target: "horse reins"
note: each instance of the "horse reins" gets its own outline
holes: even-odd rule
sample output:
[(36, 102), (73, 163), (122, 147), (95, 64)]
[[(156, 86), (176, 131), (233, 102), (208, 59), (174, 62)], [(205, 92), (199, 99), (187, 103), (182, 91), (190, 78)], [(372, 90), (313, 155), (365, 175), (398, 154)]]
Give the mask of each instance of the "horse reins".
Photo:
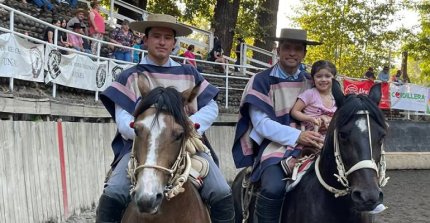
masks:
[(345, 171), (345, 167), (341, 157), (339, 146), (338, 136), (337, 129), (334, 130), (334, 152), (337, 168), (338, 174), (333, 174), (337, 179), (346, 189), (337, 189), (327, 184), (322, 177), (319, 168), (320, 156), (316, 159), (315, 168), (316, 175), (321, 185), (330, 192), (335, 194), (335, 197), (344, 196), (350, 193), (350, 188), (347, 176), (356, 171), (362, 169), (371, 169), (375, 170), (378, 176), (378, 183), (380, 187), (384, 187), (386, 184), (389, 178), (385, 176), (386, 168), (385, 152), (382, 144), (381, 148), (381, 152), (379, 166), (375, 162), (372, 155), (373, 152), (371, 135), (370, 122), (369, 112), (365, 110), (361, 110), (356, 113), (358, 115), (366, 115), (368, 129), (371, 159), (369, 160), (362, 160), (357, 163), (351, 167), (348, 171)]
[(171, 168), (167, 168), (162, 166), (156, 165), (142, 164), (144, 165), (138, 165), (137, 159), (135, 157), (135, 144), (136, 140), (134, 139), (131, 152), (130, 159), (128, 166), (128, 175), (130, 176), (131, 186), (130, 193), (134, 193), (137, 181), (137, 175), (139, 171), (145, 168), (150, 168), (160, 170), (171, 176), (169, 177), (168, 183), (165, 188), (164, 192), (167, 199), (171, 199), (178, 194), (184, 191), (182, 186), (187, 180), (190, 172), (191, 166), (191, 159), (189, 154), (186, 150), (185, 143), (182, 143), (181, 149), (174, 163)]

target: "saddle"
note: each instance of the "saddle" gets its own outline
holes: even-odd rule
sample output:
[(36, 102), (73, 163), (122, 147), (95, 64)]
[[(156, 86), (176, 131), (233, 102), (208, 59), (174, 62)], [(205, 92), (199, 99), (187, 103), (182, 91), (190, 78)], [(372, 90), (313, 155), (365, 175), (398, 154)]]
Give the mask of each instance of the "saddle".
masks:
[(195, 155), (194, 154), (191, 158), (191, 168), (189, 176), (189, 179), (194, 186), (198, 189), (202, 188), (203, 183), (203, 179), (208, 175), (209, 171), (209, 162), (205, 159), (199, 156)]

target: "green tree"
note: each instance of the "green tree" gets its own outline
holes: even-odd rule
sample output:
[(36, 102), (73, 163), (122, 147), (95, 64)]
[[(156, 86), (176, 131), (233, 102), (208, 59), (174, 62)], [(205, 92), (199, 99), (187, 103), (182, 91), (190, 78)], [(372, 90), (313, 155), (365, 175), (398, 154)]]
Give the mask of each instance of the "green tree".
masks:
[(392, 15), (397, 11), (399, 7), (393, 4), (388, 3), (375, 0), (361, 1), (363, 0), (342, 0), (338, 1), (326, 0), (303, 0), (303, 6), (298, 9), (298, 17), (294, 18), (295, 22), (308, 31), (308, 36), (312, 39), (322, 41), (324, 44), (320, 46), (309, 48), (306, 61), (309, 64), (320, 59), (326, 59), (334, 62), (341, 74), (353, 77), (362, 77), (364, 72), (369, 66), (377, 68), (390, 63), (396, 50), (392, 47), (398, 38), (393, 31), (389, 31), (386, 27), (393, 22)]
[(421, 25), (421, 31), (416, 34), (412, 32), (405, 36), (405, 43), (402, 48), (409, 53), (408, 64), (408, 73), (412, 83), (420, 84), (421, 85), (430, 86), (430, 38), (429, 40), (430, 32), (430, 1), (422, 1), (418, 4), (411, 4), (410, 7), (418, 12), (420, 17)]

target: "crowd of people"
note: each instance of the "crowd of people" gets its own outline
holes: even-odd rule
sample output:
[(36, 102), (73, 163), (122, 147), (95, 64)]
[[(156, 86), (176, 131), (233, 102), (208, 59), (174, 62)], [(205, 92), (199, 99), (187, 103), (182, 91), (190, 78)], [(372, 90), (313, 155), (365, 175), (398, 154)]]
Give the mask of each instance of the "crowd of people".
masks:
[[(128, 26), (130, 22), (127, 20), (123, 20), (120, 27), (117, 27), (108, 33), (106, 27), (106, 23), (104, 18), (100, 12), (100, 1), (95, 0), (90, 3), (90, 11), (80, 8), (74, 9), (74, 16), (67, 21), (66, 18), (58, 17), (54, 17), (52, 20), (52, 25), (72, 31), (67, 33), (59, 30), (57, 37), (57, 45), (64, 47), (71, 48), (81, 52), (97, 55), (99, 46), (99, 42), (83, 37), (81, 35), (94, 38), (95, 39), (108, 41), (121, 46), (117, 46), (109, 45), (110, 57), (119, 60), (136, 63), (140, 61), (141, 55), (139, 50), (144, 49), (143, 34), (130, 30)], [(55, 29), (48, 26), (44, 32), (44, 40), (50, 43), (54, 44), (54, 39)], [(138, 50), (133, 50), (121, 47), (131, 47)], [(64, 50), (60, 51), (65, 54), (70, 53)]]
[(396, 73), (391, 76), (391, 79), (390, 77), (389, 70), (389, 66), (383, 66), (383, 68), (377, 76), (376, 78), (374, 70), (374, 68), (370, 66), (366, 72), (365, 71), (364, 78), (372, 81), (377, 80), (384, 82), (386, 82), (390, 81), (397, 84), (403, 84), (409, 82), (406, 79), (401, 77), (402, 76), (402, 72), (401, 70), (397, 70)]

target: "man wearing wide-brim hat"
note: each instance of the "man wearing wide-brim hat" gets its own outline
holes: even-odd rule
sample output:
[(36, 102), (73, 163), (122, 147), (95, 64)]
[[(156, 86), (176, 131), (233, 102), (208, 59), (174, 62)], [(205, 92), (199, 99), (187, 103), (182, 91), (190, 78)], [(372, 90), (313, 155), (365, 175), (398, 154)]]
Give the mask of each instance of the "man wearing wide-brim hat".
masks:
[[(254, 215), (259, 222), (272, 223), (278, 223), (284, 198), (286, 182), (284, 179), (288, 177), (281, 166), (281, 160), (285, 160), (289, 157), (298, 157), (301, 150), (294, 147), (298, 144), (309, 146), (323, 142), (319, 133), (308, 131), (301, 131), (290, 126), (291, 122), (289, 112), (296, 101), (298, 94), (311, 86), (309, 76), (305, 71), (301, 71), (299, 67), (306, 54), (307, 45), (319, 45), (319, 42), (308, 40), (306, 30), (298, 29), (282, 29), (279, 37), (269, 38), (280, 42), (277, 51), (280, 60), (272, 67), (253, 76), (249, 81), (243, 93), (240, 110), (240, 117), (237, 125), (233, 148), (233, 157), (237, 168), (253, 166), (253, 170), (250, 179), (254, 184), (258, 182), (261, 188), (257, 195)], [(254, 143), (243, 143), (245, 142), (256, 142)]]
[[(218, 114), (218, 107), (215, 101), (218, 91), (216, 87), (207, 82), (199, 72), (193, 66), (178, 63), (170, 58), (170, 54), (175, 45), (177, 36), (185, 36), (191, 34), (192, 30), (186, 26), (178, 23), (174, 16), (159, 14), (153, 14), (148, 16), (146, 21), (129, 23), (130, 29), (145, 34), (144, 39), (148, 52), (139, 64), (121, 73), (114, 83), (101, 94), (100, 99), (116, 122), (118, 130), (117, 134), (112, 144), (115, 156), (113, 174), (106, 184), (98, 205), (96, 222), (120, 222), (122, 211), (130, 201), (129, 191), (130, 187), (130, 182), (126, 171), (130, 157), (131, 143), (135, 136), (135, 131), (128, 125), (134, 119), (133, 114), (136, 102), (140, 97), (140, 93), (136, 86), (139, 77), (143, 77), (149, 88), (174, 86), (180, 92), (200, 84), (200, 92), (196, 100), (186, 107), (191, 121), (198, 127), (197, 132), (202, 136), (216, 119)], [(211, 219), (213, 223), (228, 222), (233, 222), (234, 218), (233, 201), (230, 188), (213, 159), (207, 153), (198, 153), (197, 155), (207, 160), (209, 164), (209, 173), (203, 180), (203, 185), (199, 192), (210, 208)]]

